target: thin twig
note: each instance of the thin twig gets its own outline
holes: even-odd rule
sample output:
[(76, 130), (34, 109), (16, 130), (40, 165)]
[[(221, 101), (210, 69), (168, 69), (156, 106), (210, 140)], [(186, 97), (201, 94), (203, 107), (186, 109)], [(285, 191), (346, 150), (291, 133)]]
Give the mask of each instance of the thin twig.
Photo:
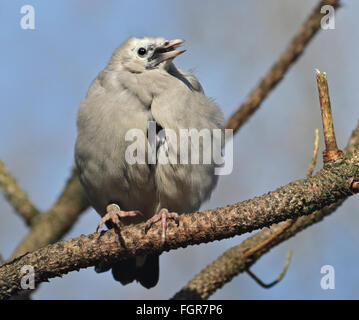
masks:
[(315, 139), (314, 143), (313, 154), (311, 162), (306, 176), (307, 178), (312, 176), (313, 171), (316, 165), (317, 160), (317, 156), (319, 147), (319, 129), (315, 129)]
[(16, 213), (18, 213), (23, 219), (26, 224), (30, 226), (33, 222), (35, 217), (37, 217), (40, 213), (31, 202), (26, 194), (22, 190), (18, 185), (16, 181), (12, 176), (3, 163), (0, 159), (0, 188), (2, 189), (5, 196), (9, 202), (14, 208)]
[(251, 271), (248, 268), (246, 271), (251, 277), (254, 280), (262, 287), (268, 289), (272, 287), (281, 281), (284, 277), (287, 271), (291, 260), (292, 254), (292, 249), (289, 249), (286, 261), (283, 269), (279, 276), (272, 282), (268, 284), (265, 283), (260, 279)]

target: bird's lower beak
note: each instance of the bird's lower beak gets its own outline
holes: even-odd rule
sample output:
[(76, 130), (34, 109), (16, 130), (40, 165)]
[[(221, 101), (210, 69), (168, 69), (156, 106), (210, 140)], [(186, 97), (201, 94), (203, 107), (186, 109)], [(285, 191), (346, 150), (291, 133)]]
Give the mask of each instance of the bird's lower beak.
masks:
[(176, 57), (180, 54), (185, 52), (187, 50), (180, 50), (176, 51), (175, 49), (176, 49), (184, 43), (184, 40), (182, 39), (177, 39), (173, 40), (165, 41), (165, 43), (159, 49), (164, 51), (162, 54), (168, 57), (168, 59), (172, 59)]
[(172, 60), (179, 55), (185, 52), (187, 50), (175, 50), (184, 43), (184, 40), (180, 39), (177, 39), (173, 40), (169, 40), (165, 41), (162, 46), (157, 47), (153, 56), (152, 66), (154, 66), (160, 64), (160, 63), (168, 60)]

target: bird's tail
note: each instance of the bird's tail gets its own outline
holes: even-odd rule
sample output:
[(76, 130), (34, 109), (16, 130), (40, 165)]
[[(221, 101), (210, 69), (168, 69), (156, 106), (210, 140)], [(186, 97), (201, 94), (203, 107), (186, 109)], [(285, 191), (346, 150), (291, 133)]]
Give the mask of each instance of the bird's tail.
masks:
[(120, 261), (112, 265), (112, 272), (114, 279), (120, 282), (124, 285), (132, 282), (136, 280), (143, 286), (148, 289), (153, 287), (157, 284), (159, 277), (159, 255), (149, 255), (144, 257), (138, 257), (131, 259)]

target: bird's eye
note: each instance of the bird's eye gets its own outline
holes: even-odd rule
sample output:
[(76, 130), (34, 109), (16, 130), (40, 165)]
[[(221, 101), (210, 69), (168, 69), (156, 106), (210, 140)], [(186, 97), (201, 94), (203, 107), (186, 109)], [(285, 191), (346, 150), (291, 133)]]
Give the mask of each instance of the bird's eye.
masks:
[(139, 55), (142, 56), (146, 54), (147, 50), (145, 48), (141, 47), (140, 47), (137, 52), (138, 52)]

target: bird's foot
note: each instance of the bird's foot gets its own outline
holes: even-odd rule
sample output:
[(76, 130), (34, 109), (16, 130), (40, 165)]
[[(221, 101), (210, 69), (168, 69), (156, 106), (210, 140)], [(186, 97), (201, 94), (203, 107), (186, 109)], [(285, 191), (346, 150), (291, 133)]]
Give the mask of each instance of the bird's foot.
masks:
[(109, 204), (106, 208), (107, 213), (104, 215), (98, 224), (96, 229), (96, 233), (103, 225), (105, 222), (110, 221), (114, 224), (114, 226), (118, 228), (122, 227), (122, 222), (121, 224), (120, 218), (128, 217), (132, 217), (138, 215), (142, 215), (143, 214), (139, 211), (122, 211), (118, 205), (114, 204)]
[(168, 219), (174, 219), (178, 227), (179, 221), (178, 214), (174, 212), (169, 212), (167, 208), (162, 208), (159, 212), (146, 221), (145, 232), (147, 232), (152, 225), (160, 220), (161, 220), (162, 224), (162, 231), (161, 240), (162, 244), (164, 244), (166, 240), (167, 220)]

